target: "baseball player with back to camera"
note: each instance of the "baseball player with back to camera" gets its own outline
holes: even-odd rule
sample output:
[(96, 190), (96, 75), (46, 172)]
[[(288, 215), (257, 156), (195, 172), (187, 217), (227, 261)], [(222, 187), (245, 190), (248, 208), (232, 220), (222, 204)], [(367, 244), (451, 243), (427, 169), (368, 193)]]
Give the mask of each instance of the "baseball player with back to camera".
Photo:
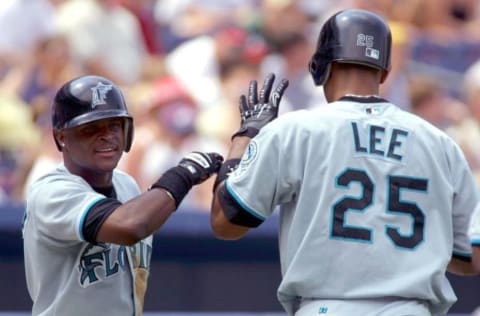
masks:
[(371, 12), (355, 8), (336, 13), (327, 20), (320, 31), (317, 46), (309, 65), (315, 84), (323, 87), (328, 105), (309, 110), (289, 112), (277, 118), (279, 102), (289, 82), (283, 79), (272, 92), (274, 74), (267, 76), (259, 93), (255, 81), (251, 81), (247, 97), (240, 96), (241, 128), (234, 134), (227, 158), (217, 176), (211, 216), (212, 229), (217, 237), (223, 239), (238, 239), (263, 222), (279, 206), (280, 211), (279, 244), (282, 278), (276, 295), (289, 315), (302, 316), (325, 315), (345, 316), (360, 315), (365, 316), (444, 315), (457, 299), (446, 276), (446, 271), (461, 275), (473, 275), (468, 227), (472, 211), (479, 199), (474, 179), (460, 149), (447, 135), (424, 120), (399, 108), (378, 96), (380, 84), (384, 82), (390, 69), (391, 33), (385, 19)]
[(106, 78), (86, 75), (67, 82), (58, 91), (53, 102), (52, 119), (54, 140), (63, 155), (63, 164), (33, 183), (27, 194), (26, 211), (23, 230), (25, 267), (28, 291), (33, 301), (32, 315), (126, 315), (141, 315), (149, 271), (152, 248), (152, 234), (163, 225), (192, 187), (203, 182), (219, 169), (223, 159), (218, 153), (193, 152), (182, 159), (178, 165), (166, 171), (151, 187), (147, 192), (141, 193), (133, 177), (115, 168), (124, 151), (128, 152), (132, 144), (133, 130), (133, 120), (127, 109), (122, 93), (116, 85)]

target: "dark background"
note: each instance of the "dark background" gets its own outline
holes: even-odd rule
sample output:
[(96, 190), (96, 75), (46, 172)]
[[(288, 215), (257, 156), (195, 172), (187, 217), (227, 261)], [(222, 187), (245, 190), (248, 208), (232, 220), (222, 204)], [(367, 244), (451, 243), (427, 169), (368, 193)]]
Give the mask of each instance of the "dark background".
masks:
[[(276, 298), (276, 288), (280, 281), (280, 272), (277, 242), (277, 231), (278, 217), (274, 216), (270, 218), (256, 230), (252, 230), (245, 238), (237, 241), (224, 241), (215, 239), (210, 230), (208, 214), (191, 212), (181, 210), (173, 214), (170, 220), (155, 236), (151, 271), (145, 304), (145, 311), (198, 311), (283, 312)], [(23, 265), (23, 251), (21, 235), (21, 223), (23, 209), (13, 207), (0, 211), (2, 218), (0, 225), (0, 311), (30, 311), (31, 303), (26, 287)], [(448, 275), (459, 299), (450, 311), (452, 313), (471, 313), (480, 303), (480, 277), (461, 277)]]

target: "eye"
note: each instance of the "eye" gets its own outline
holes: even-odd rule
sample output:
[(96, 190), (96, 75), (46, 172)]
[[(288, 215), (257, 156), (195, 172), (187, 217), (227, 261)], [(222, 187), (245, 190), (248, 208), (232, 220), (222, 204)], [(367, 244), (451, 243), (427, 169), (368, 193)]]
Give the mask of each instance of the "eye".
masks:
[(114, 120), (110, 122), (109, 126), (109, 130), (114, 131), (121, 131), (123, 128), (123, 120)]
[(86, 135), (84, 136), (92, 135), (98, 132), (99, 129), (98, 126), (94, 125), (87, 125), (79, 129), (79, 131), (78, 131), (80, 135)]

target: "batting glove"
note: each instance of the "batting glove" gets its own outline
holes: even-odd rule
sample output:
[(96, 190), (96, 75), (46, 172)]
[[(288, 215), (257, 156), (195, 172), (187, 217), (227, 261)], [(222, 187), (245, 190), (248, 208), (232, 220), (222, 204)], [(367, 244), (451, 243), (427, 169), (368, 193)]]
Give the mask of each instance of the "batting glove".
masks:
[(183, 158), (176, 167), (171, 168), (164, 173), (149, 189), (160, 188), (169, 192), (174, 199), (177, 207), (179, 206), (181, 202), (192, 187), (203, 182), (219, 170), (223, 162), (223, 158), (220, 154), (212, 153), (192, 152)]
[(186, 156), (180, 161), (179, 166), (184, 168), (189, 171), (191, 178), (193, 184), (195, 185), (200, 183), (204, 181), (219, 170), (221, 166), (223, 161), (223, 157), (216, 153), (212, 153), (192, 152)]
[(232, 139), (237, 136), (246, 136), (252, 138), (257, 135), (260, 129), (278, 116), (279, 105), (282, 97), (289, 83), (288, 79), (282, 79), (272, 94), (272, 86), (276, 76), (271, 72), (265, 79), (259, 96), (257, 90), (257, 81), (254, 80), (250, 81), (248, 94), (248, 98), (243, 95), (240, 96), (239, 105), (241, 120), (241, 126), (239, 130), (232, 135)]

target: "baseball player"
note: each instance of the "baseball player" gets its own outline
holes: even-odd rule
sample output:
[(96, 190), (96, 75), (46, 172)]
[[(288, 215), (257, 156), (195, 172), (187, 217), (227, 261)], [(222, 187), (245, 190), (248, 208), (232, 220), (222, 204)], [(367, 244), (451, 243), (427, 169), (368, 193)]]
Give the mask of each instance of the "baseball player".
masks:
[(277, 295), (288, 314), (298, 316), (328, 315), (343, 316), (360, 315), (417, 316), (445, 314), (457, 299), (446, 277), (446, 271), (463, 275), (475, 273), (470, 261), (471, 248), (467, 233), (470, 216), (479, 198), (474, 180), (461, 150), (446, 134), (424, 120), (403, 110), (379, 96), (379, 87), (386, 79), (390, 68), (391, 34), (388, 26), (382, 17), (365, 10), (349, 9), (335, 14), (325, 22), (320, 33), (316, 50), (310, 62), (310, 71), (316, 85), (323, 87), (329, 105), (312, 109), (289, 112), (276, 119), (281, 98), (288, 83), (285, 79), (273, 90), (274, 74), (267, 76), (259, 93), (255, 81), (250, 82), (248, 96), (240, 97), (241, 128), (234, 134), (228, 156), (217, 176), (211, 216), (212, 229), (217, 237), (223, 239), (238, 239), (263, 222), (279, 205), (280, 213), (279, 244), (282, 278)]
[(179, 205), (192, 186), (201, 183), (218, 170), (223, 159), (219, 154), (194, 152), (182, 159), (178, 165), (165, 172), (151, 187), (147, 192), (141, 194), (135, 180), (127, 174), (115, 169), (123, 151), (128, 152), (132, 144), (133, 130), (133, 120), (128, 111), (120, 90), (115, 84), (105, 78), (94, 76), (83, 76), (69, 81), (59, 89), (54, 99), (52, 120), (54, 141), (63, 155), (63, 164), (34, 183), (28, 190), (23, 231), (26, 278), (28, 290), (33, 302), (32, 315), (126, 315), (141, 315), (149, 271), (152, 248), (152, 234), (159, 229)]

